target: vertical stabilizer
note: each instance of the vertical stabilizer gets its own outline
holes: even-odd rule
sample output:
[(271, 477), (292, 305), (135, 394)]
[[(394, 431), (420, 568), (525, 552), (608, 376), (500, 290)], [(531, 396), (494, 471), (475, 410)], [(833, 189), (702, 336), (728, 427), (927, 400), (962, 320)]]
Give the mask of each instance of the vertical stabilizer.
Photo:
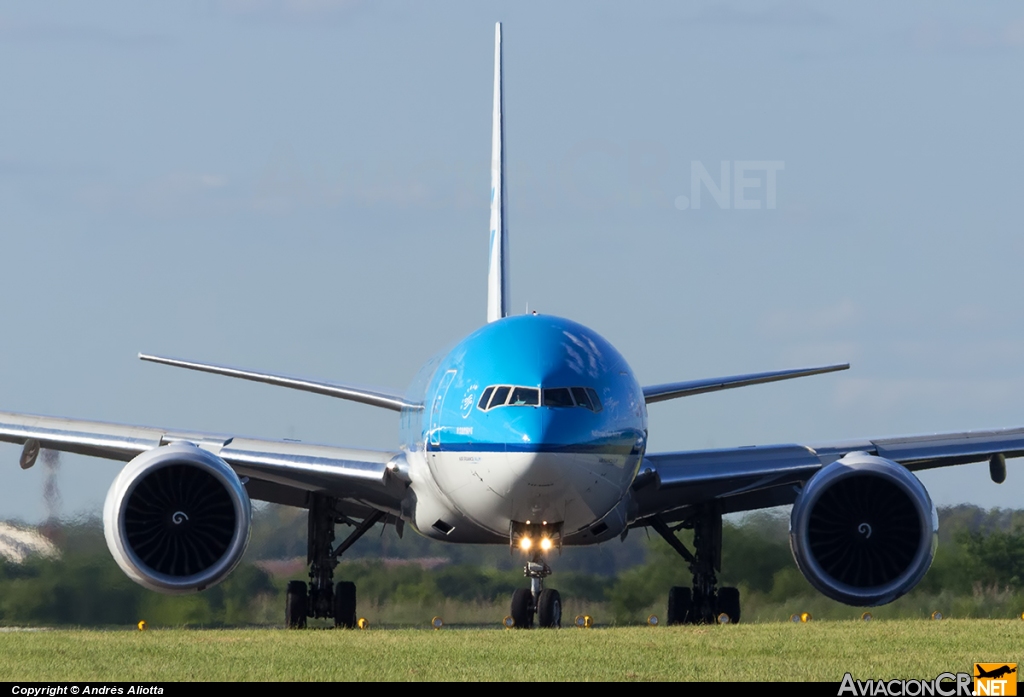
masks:
[(494, 87), (492, 129), (490, 243), (489, 252), (487, 322), (492, 322), (507, 316), (509, 296), (508, 289), (508, 247), (504, 155), (501, 24), (497, 23), (495, 29)]

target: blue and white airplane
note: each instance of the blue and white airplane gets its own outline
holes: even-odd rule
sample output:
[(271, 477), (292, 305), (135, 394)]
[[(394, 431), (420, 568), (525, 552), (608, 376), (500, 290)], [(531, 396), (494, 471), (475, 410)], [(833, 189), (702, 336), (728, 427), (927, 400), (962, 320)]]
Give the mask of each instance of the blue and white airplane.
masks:
[[(792, 444), (669, 453), (647, 453), (647, 405), (670, 399), (846, 369), (847, 364), (641, 386), (623, 356), (595, 331), (569, 320), (541, 314), (509, 316), (501, 36), (499, 23), (495, 38), (490, 245), (486, 324), (426, 366), (406, 394), (147, 355), (145, 360), (337, 397), (400, 412), (400, 448), (376, 451), (0, 412), (0, 440), (23, 445), (21, 467), (32, 467), (42, 447), (128, 462), (109, 489), (104, 508), (105, 535), (113, 557), (128, 576), (149, 589), (170, 594), (202, 590), (220, 581), (236, 566), (249, 540), (252, 499), (309, 509), (308, 579), (287, 586), (286, 626), (304, 628), (307, 618), (333, 618), (336, 626), (353, 627), (356, 621), (355, 586), (332, 578), (340, 556), (376, 523), (393, 524), (401, 536), (406, 523), (425, 536), (450, 542), (505, 544), (525, 555), (527, 584), (511, 597), (511, 623), (520, 628), (560, 626), (561, 600), (558, 591), (545, 587), (551, 553), (565, 545), (591, 545), (624, 536), (630, 528), (651, 527), (688, 561), (693, 582), (670, 589), (667, 623), (740, 621), (740, 601), (736, 588), (719, 588), (722, 514), (792, 504), (791, 543), (798, 567), (824, 595), (852, 605), (884, 605), (916, 586), (931, 564), (937, 539), (937, 517), (929, 495), (912, 471), (988, 460), (993, 481), (1005, 480), (1005, 458), (1024, 456), (1024, 428), (804, 445)], [(674, 534), (683, 528), (695, 531), (691, 550)], [(338, 522), (354, 528), (343, 542), (334, 543)]]

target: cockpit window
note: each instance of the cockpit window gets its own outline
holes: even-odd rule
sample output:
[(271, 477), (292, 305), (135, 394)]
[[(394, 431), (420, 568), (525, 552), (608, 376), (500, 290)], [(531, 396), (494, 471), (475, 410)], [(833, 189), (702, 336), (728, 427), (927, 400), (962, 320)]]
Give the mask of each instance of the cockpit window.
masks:
[(499, 386), (495, 388), (488, 408), (495, 408), (493, 407), (504, 405), (511, 389), (509, 386)]
[(587, 390), (581, 387), (573, 387), (572, 392), (577, 404), (580, 406), (593, 411), (594, 410)]
[(547, 407), (575, 407), (569, 388), (545, 388), (543, 391), (543, 405)]
[(490, 398), (494, 390), (494, 386), (488, 386), (484, 391), (478, 403), (478, 408), (485, 410), (487, 409)]
[(597, 393), (592, 387), (556, 387), (540, 389), (536, 387), (501, 385), (493, 385), (485, 388), (477, 405), (479, 409), (485, 411), (502, 406), (540, 406), (555, 408), (564, 408), (581, 407), (594, 412), (601, 412), (602, 405)]
[(536, 388), (522, 387), (515, 387), (509, 401), (509, 405), (516, 406), (537, 406), (539, 403), (539, 390)]

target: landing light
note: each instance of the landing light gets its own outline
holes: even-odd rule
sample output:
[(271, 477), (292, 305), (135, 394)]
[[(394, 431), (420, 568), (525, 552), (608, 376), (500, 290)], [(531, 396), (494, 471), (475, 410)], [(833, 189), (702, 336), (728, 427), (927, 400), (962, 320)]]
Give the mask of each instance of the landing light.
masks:
[(543, 551), (547, 551), (551, 549), (552, 543), (550, 538), (545, 537), (540, 540), (540, 546)]
[(520, 546), (523, 551), (529, 551), (532, 546), (532, 541), (529, 537), (523, 536), (520, 541)]

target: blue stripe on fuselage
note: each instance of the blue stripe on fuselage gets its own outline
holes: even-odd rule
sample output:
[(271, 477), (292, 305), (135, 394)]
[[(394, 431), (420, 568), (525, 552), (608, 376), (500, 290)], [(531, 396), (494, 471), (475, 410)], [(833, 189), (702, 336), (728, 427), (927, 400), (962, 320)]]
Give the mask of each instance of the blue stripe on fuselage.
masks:
[(426, 449), (431, 452), (498, 452), (582, 454), (590, 455), (597, 454), (620, 455), (639, 454), (643, 445), (642, 433), (631, 438), (611, 441), (588, 443), (516, 443), (475, 441), (471, 442), (445, 442), (436, 445), (428, 444)]

